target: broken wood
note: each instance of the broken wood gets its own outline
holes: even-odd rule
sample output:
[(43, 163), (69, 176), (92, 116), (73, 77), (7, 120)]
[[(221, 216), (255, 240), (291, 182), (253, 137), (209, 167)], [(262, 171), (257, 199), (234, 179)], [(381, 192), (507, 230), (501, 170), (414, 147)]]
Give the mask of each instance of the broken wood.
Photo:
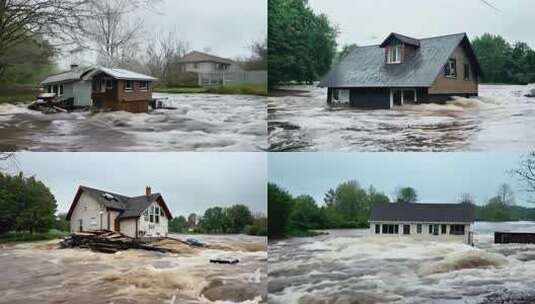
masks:
[(225, 264), (235, 264), (239, 263), (239, 261), (238, 259), (222, 258), (216, 258), (214, 259), (210, 259), (210, 263)]

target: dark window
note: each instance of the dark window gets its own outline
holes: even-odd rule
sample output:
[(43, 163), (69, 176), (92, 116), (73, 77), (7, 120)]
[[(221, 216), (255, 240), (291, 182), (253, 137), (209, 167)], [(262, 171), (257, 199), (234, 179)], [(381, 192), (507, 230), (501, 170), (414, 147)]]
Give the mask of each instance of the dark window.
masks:
[(464, 80), (470, 80), (470, 68), (469, 64), (464, 64)]
[(428, 230), (429, 234), (433, 234), (433, 227), (430, 223), (428, 226)]
[(447, 232), (447, 228), (445, 227), (448, 227), (444, 224), (442, 224), (441, 227), (441, 232), (442, 234), (446, 234)]
[(457, 76), (456, 59), (449, 59), (448, 62), (445, 67), (445, 76), (451, 78), (456, 78)]
[(409, 235), (410, 233), (410, 225), (403, 225), (403, 234), (405, 235)]
[(375, 232), (376, 234), (380, 234), (380, 224), (375, 224)]
[(133, 91), (133, 81), (131, 80), (127, 80), (125, 86), (125, 90), (131, 91), (132, 89)]
[(64, 88), (63, 85), (60, 85), (59, 88), (59, 96), (62, 96), (64, 92)]
[(107, 79), (106, 82), (106, 89), (109, 90), (113, 89), (113, 80), (111, 79)]
[(437, 224), (433, 224), (433, 235), (439, 235), (439, 225)]
[(52, 86), (49, 85), (47, 89), (48, 93), (52, 93)]
[(383, 224), (382, 227), (382, 233), (385, 234), (398, 234), (399, 232), (398, 228), (399, 229), (398, 225), (388, 224)]
[(147, 91), (148, 89), (148, 81), (141, 81), (140, 80), (139, 85), (140, 90)]
[(420, 234), (422, 233), (422, 224), (417, 224), (417, 233)]
[(464, 235), (465, 233), (465, 225), (450, 225), (450, 234), (453, 235)]

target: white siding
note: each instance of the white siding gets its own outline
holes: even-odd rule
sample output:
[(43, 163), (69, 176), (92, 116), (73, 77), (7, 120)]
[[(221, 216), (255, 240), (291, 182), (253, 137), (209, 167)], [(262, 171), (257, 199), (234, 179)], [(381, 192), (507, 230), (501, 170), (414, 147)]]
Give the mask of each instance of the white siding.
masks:
[[(222, 70), (217, 70), (216, 67), (217, 64), (212, 62), (199, 62), (201, 63), (197, 63), (197, 67), (196, 68), (194, 63), (188, 63), (184, 64), (185, 70), (187, 72), (207, 73), (210, 72), (219, 72), (224, 71)], [(229, 72), (233, 71), (236, 69), (234, 64), (233, 64), (226, 70), (223, 70)]]
[[(140, 223), (139, 230), (145, 233), (140, 233), (140, 236), (149, 236), (153, 237), (158, 236), (167, 236), (168, 232), (168, 219), (166, 215), (160, 217), (159, 223), (150, 223), (149, 221), (145, 221), (142, 211), (142, 214), (139, 220)], [(152, 206), (160, 206), (154, 201), (147, 209), (147, 210)]]
[(124, 219), (120, 221), (120, 232), (128, 236), (132, 237), (136, 237), (136, 221), (138, 221), (138, 218), (133, 218), (129, 219)]
[[(432, 223), (421, 223), (422, 227), (421, 234), (417, 233), (417, 227), (418, 223), (389, 222), (388, 222), (370, 222), (370, 233), (374, 235), (397, 237), (410, 237), (414, 239), (421, 240), (455, 241), (462, 242), (470, 245), (470, 235), (473, 230), (473, 225), (464, 223), (433, 223), (439, 225), (439, 235), (434, 235), (429, 233), (429, 226), (434, 224)], [(395, 224), (399, 225), (398, 234), (382, 234), (382, 225), (380, 228), (379, 234), (376, 234), (376, 224), (380, 225), (385, 224)], [(454, 225), (457, 224), (465, 224), (465, 235), (450, 235), (450, 225)], [(410, 235), (404, 235), (403, 233), (403, 225), (410, 225)], [(441, 225), (446, 224), (446, 233), (443, 234)]]
[[(71, 232), (80, 231), (80, 219), (82, 222), (83, 230), (98, 230), (102, 228), (105, 229), (107, 228), (107, 219), (106, 208), (101, 204), (90, 196), (83, 191), (76, 206), (72, 213), (70, 222)], [(101, 219), (100, 212), (102, 212), (102, 223)]]

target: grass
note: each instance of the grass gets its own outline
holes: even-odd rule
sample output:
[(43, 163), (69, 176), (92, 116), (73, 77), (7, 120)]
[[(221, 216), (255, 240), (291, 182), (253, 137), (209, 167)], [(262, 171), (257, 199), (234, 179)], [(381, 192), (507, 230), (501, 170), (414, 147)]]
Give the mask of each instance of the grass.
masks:
[(53, 229), (45, 233), (35, 233), (31, 234), (28, 232), (9, 232), (0, 236), (0, 243), (19, 242), (28, 242), (58, 239), (66, 236), (70, 233), (57, 230)]
[(38, 95), (39, 91), (38, 89), (32, 86), (12, 85), (4, 84), (0, 84), (0, 95), (0, 104), (7, 103), (12, 103), (12, 104), (24, 102), (27, 103), (34, 101), (36, 96)]
[(152, 91), (160, 93), (181, 94), (194, 94), (201, 93), (220, 94), (243, 95), (254, 95), (267, 96), (268, 93), (266, 85), (256, 85), (249, 84), (245, 85), (232, 85), (212, 87), (202, 88), (204, 87), (178, 87), (158, 86)]

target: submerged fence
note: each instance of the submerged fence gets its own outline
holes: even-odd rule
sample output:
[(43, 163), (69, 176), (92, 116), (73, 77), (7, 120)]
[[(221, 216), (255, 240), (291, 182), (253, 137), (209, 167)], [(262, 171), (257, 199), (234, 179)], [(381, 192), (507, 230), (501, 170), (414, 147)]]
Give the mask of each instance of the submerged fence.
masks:
[(237, 71), (233, 72), (218, 72), (198, 73), (198, 82), (199, 86), (218, 86), (235, 85), (252, 84), (259, 85), (263, 85), (267, 84), (267, 71)]

